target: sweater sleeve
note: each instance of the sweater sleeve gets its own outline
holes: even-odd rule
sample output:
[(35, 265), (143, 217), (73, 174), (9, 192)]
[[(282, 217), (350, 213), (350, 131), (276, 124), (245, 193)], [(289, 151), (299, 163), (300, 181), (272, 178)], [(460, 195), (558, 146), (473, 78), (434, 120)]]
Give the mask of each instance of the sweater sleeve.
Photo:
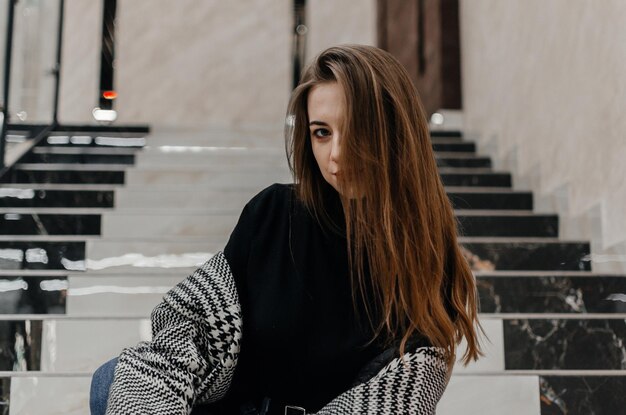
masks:
[(231, 269), (222, 252), (216, 254), (192, 275), (168, 292), (151, 314), (153, 337), (152, 341), (140, 343), (137, 347), (124, 349), (119, 358), (108, 401), (107, 414), (188, 414), (195, 403), (218, 401), (225, 395), (232, 381), (239, 354), (242, 330), (241, 308)]
[(394, 414), (429, 415), (435, 414), (436, 406), (446, 388), (450, 375), (447, 364), (440, 349), (433, 347), (421, 347), (412, 352), (405, 353), (403, 357), (394, 359), (369, 379), (355, 386), (334, 399), (320, 410), (316, 415), (365, 414), (377, 414), (390, 415)]

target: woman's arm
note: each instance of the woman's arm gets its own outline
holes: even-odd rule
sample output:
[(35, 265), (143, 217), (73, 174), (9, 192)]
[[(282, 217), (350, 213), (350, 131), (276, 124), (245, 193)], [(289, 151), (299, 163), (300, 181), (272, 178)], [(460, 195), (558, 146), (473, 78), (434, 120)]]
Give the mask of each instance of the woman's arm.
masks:
[(395, 358), (368, 380), (355, 386), (337, 397), (320, 410), (316, 415), (365, 414), (375, 414), (392, 415), (397, 414), (430, 415), (435, 413), (436, 406), (446, 387), (449, 379), (449, 370), (441, 350), (434, 347), (421, 347), (411, 352), (405, 353), (402, 358)]
[(137, 347), (125, 349), (120, 356), (108, 402), (107, 414), (188, 414), (192, 405), (199, 402), (211, 402), (221, 399), (226, 393), (232, 380), (240, 349), (242, 321), (240, 304), (233, 276), (224, 255), (220, 252), (215, 255), (192, 275), (168, 292), (161, 303), (152, 312), (153, 341), (140, 343)]

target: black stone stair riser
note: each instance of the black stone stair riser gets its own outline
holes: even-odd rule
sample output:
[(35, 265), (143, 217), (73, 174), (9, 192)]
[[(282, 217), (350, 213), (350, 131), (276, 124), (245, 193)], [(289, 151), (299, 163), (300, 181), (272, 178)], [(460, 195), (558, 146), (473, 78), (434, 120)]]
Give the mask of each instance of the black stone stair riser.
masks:
[(52, 170), (11, 170), (0, 178), (0, 183), (48, 183), (71, 184), (124, 184), (124, 171), (74, 171)]
[(533, 210), (533, 196), (531, 192), (523, 193), (463, 193), (447, 192), (448, 195), (455, 209), (473, 209), (496, 210)]
[(455, 130), (442, 130), (438, 131), (434, 130), (436, 131), (430, 131), (430, 134), (431, 138), (440, 137), (457, 137), (461, 138), (463, 135), (461, 131)]
[[(85, 257), (85, 242), (75, 241), (60, 241), (56, 242), (34, 241), (0, 241), (0, 269), (5, 270), (36, 269), (61, 270), (67, 270), (69, 262), (84, 261)], [(75, 263), (73, 267), (78, 267)]]
[(480, 312), (485, 313), (570, 313), (575, 314), (596, 313), (626, 313), (626, 302), (623, 298), (626, 294), (626, 277), (606, 276), (581, 277), (575, 276), (552, 276), (500, 277), (477, 275), (477, 285), (480, 301)]
[(58, 208), (62, 207), (75, 208), (110, 208), (114, 206), (114, 191), (97, 191), (93, 190), (77, 191), (55, 190), (33, 190), (33, 198), (23, 198), (4, 196), (0, 198), (0, 207), (11, 208)]
[(622, 319), (521, 319), (519, 320), (503, 320), (504, 338), (505, 370), (626, 370), (624, 358), (626, 343), (626, 321)]
[(145, 146), (139, 145), (125, 146), (114, 146), (110, 145), (96, 144), (94, 140), (87, 144), (79, 144), (71, 143), (61, 144), (57, 143), (51, 144), (46, 141), (48, 140), (43, 140), (36, 146), (41, 147), (52, 147), (75, 148), (130, 148), (140, 150)]
[(508, 173), (473, 174), (459, 173), (445, 173), (440, 175), (443, 183), (446, 186), (453, 186), (462, 187), (466, 186), (471, 187), (511, 187), (512, 185), (511, 175)]
[(552, 243), (530, 242), (469, 242), (462, 245), (470, 266), (477, 271), (510, 270), (527, 270), (532, 271), (541, 270), (590, 271), (590, 262), (586, 259), (590, 251), (589, 243), (568, 242)]
[(541, 415), (606, 414), (623, 414), (626, 407), (626, 376), (614, 376), (540, 376), (541, 410)]
[(44, 277), (27, 276), (23, 277), (0, 277), (0, 282), (5, 283), (16, 283), (23, 286), (10, 291), (0, 291), (0, 314), (66, 314), (66, 304), (67, 290), (63, 288), (54, 289), (49, 286), (43, 289), (41, 284), (51, 283), (66, 282), (68, 277)]
[[(42, 329), (43, 325), (41, 320), (28, 320), (29, 324), (29, 330), (27, 330), (26, 320), (0, 320), (0, 371), (16, 371), (15, 367), (18, 362), (22, 364), (25, 363), (26, 367), (17, 369), (18, 370), (36, 371), (40, 370), (41, 351), (42, 341)], [(16, 342), (19, 338), (23, 343), (25, 351), (24, 355), (18, 357), (14, 351)]]
[(9, 377), (0, 377), (0, 404), (4, 406), (3, 410), (5, 411), (4, 414), (8, 414), (10, 398), (10, 394), (11, 378)]
[(436, 161), (438, 167), (465, 168), (491, 168), (492, 166), (491, 160), (489, 158), (481, 157), (476, 157), (472, 158), (437, 158)]
[(0, 235), (101, 235), (101, 215), (96, 215), (53, 214), (39, 214), (35, 215), (27, 214), (6, 214), (0, 216)]
[(482, 236), (505, 237), (558, 237), (558, 217), (554, 215), (536, 215), (534, 216), (457, 216), (459, 235), (477, 237)]
[(432, 143), (432, 147), (435, 152), (466, 152), (468, 153), (476, 151), (476, 147), (475, 143), (470, 142), (448, 143), (437, 143)]
[(127, 164), (131, 165), (134, 164), (134, 155), (110, 155), (88, 154), (56, 154), (52, 153), (44, 154), (38, 154), (30, 153), (21, 159), (19, 163), (53, 163), (76, 164)]

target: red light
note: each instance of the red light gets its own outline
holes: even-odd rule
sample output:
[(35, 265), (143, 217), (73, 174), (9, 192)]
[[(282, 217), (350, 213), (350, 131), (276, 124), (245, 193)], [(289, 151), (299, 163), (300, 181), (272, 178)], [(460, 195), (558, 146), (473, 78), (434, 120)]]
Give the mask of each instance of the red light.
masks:
[(117, 98), (117, 92), (115, 91), (104, 91), (102, 94), (103, 98), (107, 99), (112, 100)]

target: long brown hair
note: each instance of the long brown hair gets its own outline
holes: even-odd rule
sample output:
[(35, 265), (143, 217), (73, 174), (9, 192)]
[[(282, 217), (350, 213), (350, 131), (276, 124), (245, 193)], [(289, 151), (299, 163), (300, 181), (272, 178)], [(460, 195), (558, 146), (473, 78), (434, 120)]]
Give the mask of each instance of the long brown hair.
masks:
[(337, 82), (345, 93), (345, 112), (343, 120), (340, 163), (343, 185), (348, 184), (352, 193), (362, 196), (348, 200), (342, 196), (348, 242), (348, 255), (354, 288), (365, 298), (368, 286), (374, 304), (366, 307), (369, 320), (374, 326), (376, 335), (385, 333), (388, 339), (401, 339), (400, 348), (402, 352), (413, 334), (422, 334), (435, 346), (444, 348), (449, 363), (453, 362), (457, 344), (464, 338), (468, 344), (462, 362), (478, 359), (481, 353), (477, 335), (477, 303), (475, 281), (470, 269), (458, 246), (455, 215), (439, 176), (423, 107), (407, 72), (391, 54), (375, 47), (358, 45), (345, 45), (327, 49), (317, 56), (305, 69), (299, 85), (293, 92), (287, 112), (286, 145), (289, 164), (296, 183), (298, 198), (319, 218), (327, 218), (324, 194), (328, 188), (312, 153), (307, 106), (308, 95), (313, 87), (322, 83)]

